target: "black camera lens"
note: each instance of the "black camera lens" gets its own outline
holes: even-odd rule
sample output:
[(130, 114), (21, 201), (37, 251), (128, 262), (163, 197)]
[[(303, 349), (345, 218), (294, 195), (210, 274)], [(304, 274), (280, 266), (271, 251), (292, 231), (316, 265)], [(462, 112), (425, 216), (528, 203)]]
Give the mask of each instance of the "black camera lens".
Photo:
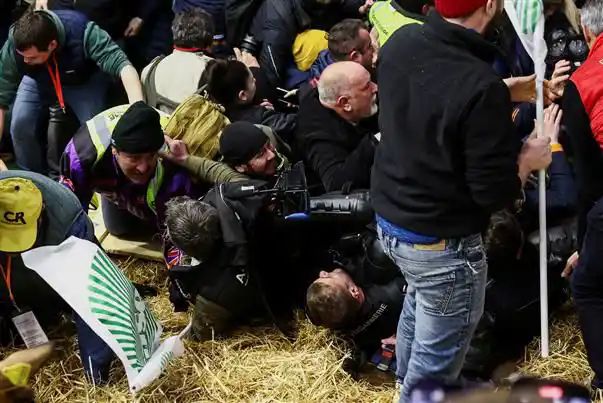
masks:
[(242, 51), (245, 51), (254, 55), (257, 53), (258, 49), (258, 43), (253, 35), (247, 34), (243, 39), (241, 44), (240, 47)]

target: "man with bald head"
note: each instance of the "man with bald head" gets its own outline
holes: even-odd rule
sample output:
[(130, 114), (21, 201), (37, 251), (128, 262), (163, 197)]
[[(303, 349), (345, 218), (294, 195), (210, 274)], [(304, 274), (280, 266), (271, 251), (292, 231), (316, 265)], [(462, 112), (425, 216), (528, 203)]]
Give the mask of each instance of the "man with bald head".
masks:
[(302, 99), (298, 117), (298, 128), (296, 136), (300, 152), (309, 171), (309, 180), (315, 179), (319, 181), (327, 192), (340, 190), (345, 187), (352, 189), (368, 188), (370, 184), (370, 176), (377, 139), (375, 138), (378, 128), (371, 125), (366, 119), (376, 115), (378, 111), (377, 100), (377, 85), (371, 81), (370, 73), (360, 64), (353, 62), (338, 62), (327, 67), (322, 74), (318, 86)]

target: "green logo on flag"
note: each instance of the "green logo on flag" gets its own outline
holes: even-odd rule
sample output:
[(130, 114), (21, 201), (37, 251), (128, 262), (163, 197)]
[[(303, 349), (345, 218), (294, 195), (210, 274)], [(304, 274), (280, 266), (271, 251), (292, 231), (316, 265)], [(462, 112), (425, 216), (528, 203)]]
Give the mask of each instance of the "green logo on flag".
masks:
[(543, 5), (542, 0), (516, 0), (515, 5), (519, 20), (520, 27), (523, 34), (530, 35), (534, 33), (536, 29), (539, 20), (543, 14)]
[(131, 366), (139, 372), (151, 356), (153, 352), (156, 335), (159, 330), (159, 326), (146, 305), (141, 299), (130, 282), (119, 269), (115, 266), (104, 252), (99, 250), (94, 257), (92, 262), (88, 288), (89, 293), (88, 300), (91, 305), (91, 311), (97, 318), (109, 331), (114, 337), (126, 355)]

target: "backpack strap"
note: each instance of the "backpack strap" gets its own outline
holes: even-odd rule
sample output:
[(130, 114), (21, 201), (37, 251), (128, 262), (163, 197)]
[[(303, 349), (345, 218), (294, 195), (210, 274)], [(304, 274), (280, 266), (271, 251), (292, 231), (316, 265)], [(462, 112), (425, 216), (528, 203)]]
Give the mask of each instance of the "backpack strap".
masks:
[(158, 104), (158, 95), (155, 83), (156, 70), (159, 64), (165, 57), (164, 55), (160, 55), (155, 58), (151, 61), (148, 73), (143, 83), (144, 92), (145, 98), (146, 103), (153, 108), (157, 108)]

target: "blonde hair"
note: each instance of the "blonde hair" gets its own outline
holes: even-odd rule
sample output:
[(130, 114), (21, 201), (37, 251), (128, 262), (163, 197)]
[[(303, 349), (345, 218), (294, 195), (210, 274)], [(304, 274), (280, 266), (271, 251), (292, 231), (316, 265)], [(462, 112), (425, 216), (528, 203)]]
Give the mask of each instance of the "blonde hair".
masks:
[(574, 0), (563, 0), (563, 11), (567, 19), (576, 33), (581, 33), (580, 15), (580, 11), (575, 4)]

